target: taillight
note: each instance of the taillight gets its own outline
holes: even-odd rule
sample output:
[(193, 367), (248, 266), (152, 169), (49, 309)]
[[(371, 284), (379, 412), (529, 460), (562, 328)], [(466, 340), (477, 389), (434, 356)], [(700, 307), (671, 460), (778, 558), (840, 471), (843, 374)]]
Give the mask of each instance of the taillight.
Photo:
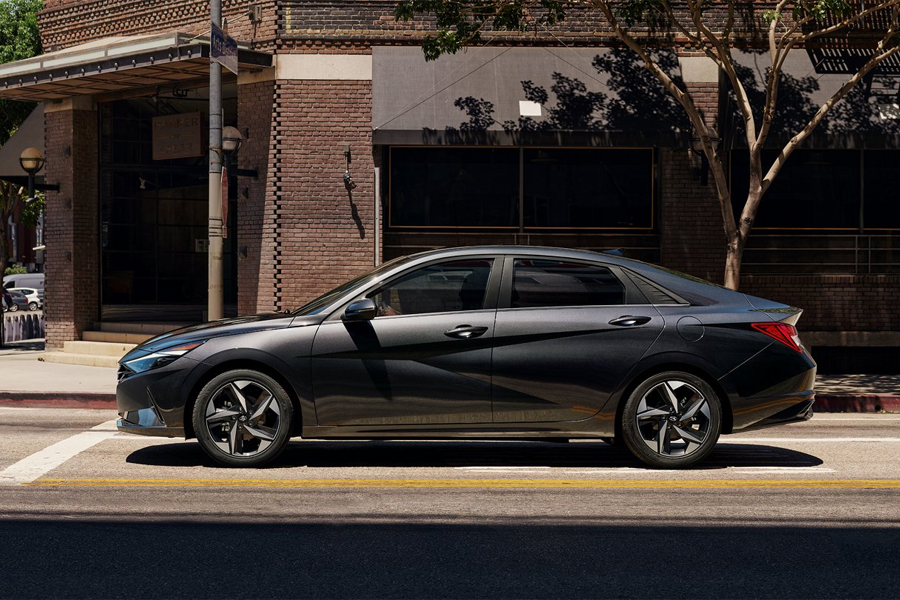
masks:
[(751, 327), (760, 332), (782, 343), (795, 351), (802, 352), (800, 341), (796, 327), (787, 323), (775, 322), (764, 322), (762, 323), (752, 323)]

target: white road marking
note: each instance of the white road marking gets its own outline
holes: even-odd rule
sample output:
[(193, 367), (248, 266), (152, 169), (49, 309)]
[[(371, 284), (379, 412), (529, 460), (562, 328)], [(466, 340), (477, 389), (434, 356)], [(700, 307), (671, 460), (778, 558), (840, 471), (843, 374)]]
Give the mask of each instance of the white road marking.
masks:
[(32, 482), (61, 465), (78, 454), (101, 442), (116, 435), (115, 420), (97, 425), (90, 430), (80, 433), (56, 443), (11, 465), (0, 472), (0, 485), (14, 485)]

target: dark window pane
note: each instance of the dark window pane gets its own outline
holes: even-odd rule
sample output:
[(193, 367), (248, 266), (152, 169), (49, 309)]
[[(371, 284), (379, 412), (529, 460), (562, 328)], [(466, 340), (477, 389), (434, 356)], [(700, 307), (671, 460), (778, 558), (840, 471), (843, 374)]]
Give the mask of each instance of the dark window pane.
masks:
[(652, 150), (578, 149), (525, 149), (524, 154), (524, 223), (526, 227), (561, 228), (652, 228), (653, 164)]
[(609, 305), (624, 304), (625, 289), (617, 278), (605, 267), (576, 263), (546, 260), (519, 259), (515, 261), (513, 290), (511, 301), (511, 308), (530, 307)]
[(374, 293), (369, 295), (380, 308), (379, 314), (386, 316), (445, 312), (465, 310), (478, 310), (483, 307), (487, 284), (493, 259), (479, 259), (477, 260), (461, 260), (436, 264), (415, 270), (394, 280)]
[[(859, 152), (854, 150), (799, 150), (794, 152), (762, 199), (754, 226), (758, 228), (789, 228), (804, 229), (859, 228), (860, 181)], [(749, 155), (747, 150), (734, 150), (731, 155), (733, 205), (736, 215), (740, 215), (747, 197), (749, 186)], [(778, 151), (763, 151), (763, 166), (766, 171), (778, 156)]]
[(390, 148), (389, 227), (512, 227), (518, 225), (518, 150), (509, 148), (483, 149), (421, 147), (417, 148)]
[(900, 228), (900, 152), (886, 151), (866, 151), (864, 158), (864, 168), (865, 184), (864, 188), (865, 204), (864, 225), (866, 229), (889, 229)]

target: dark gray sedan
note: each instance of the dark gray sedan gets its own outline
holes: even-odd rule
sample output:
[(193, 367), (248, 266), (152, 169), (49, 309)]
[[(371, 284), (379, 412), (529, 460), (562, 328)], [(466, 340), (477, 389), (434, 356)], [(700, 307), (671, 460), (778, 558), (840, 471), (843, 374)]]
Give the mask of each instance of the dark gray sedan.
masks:
[(695, 464), (709, 454), (722, 433), (810, 418), (816, 365), (800, 342), (795, 326), (802, 310), (727, 289), (659, 267), (613, 255), (562, 249), (505, 246), (457, 248), (423, 253), (391, 261), (290, 313), (226, 319), (164, 334), (139, 345), (120, 361), (118, 390), (119, 429), (140, 434), (196, 438), (212, 459), (230, 466), (259, 466), (277, 457), (292, 437), (360, 439), (388, 438), (549, 439), (595, 438), (623, 444), (638, 458), (653, 467), (672, 468)]

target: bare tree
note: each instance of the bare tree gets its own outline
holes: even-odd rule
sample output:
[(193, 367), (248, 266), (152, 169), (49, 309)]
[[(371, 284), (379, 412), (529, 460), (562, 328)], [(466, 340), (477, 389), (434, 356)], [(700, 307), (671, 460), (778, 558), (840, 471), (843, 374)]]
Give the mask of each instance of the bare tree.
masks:
[[(868, 74), (900, 50), (897, 34), (900, 0), (880, 0), (868, 5), (852, 5), (845, 0), (782, 0), (770, 3), (696, 0), (619, 0), (403, 0), (397, 5), (396, 18), (407, 21), (418, 14), (434, 14), (438, 33), (426, 37), (423, 43), (426, 59), (433, 60), (445, 53), (452, 53), (481, 40), (487, 29), (521, 31), (536, 27), (557, 25), (565, 19), (567, 10), (578, 9), (599, 10), (617, 40), (632, 50), (686, 113), (712, 172), (722, 217), (726, 242), (725, 285), (734, 290), (739, 286), (743, 253), (762, 199), (794, 151), (810, 136), (832, 108)], [(860, 47), (867, 51), (866, 61), (818, 109), (812, 117), (790, 137), (768, 169), (763, 167), (762, 152), (772, 133), (772, 123), (779, 111), (779, 89), (787, 56), (796, 49), (839, 35), (851, 38), (858, 33), (866, 33)], [(716, 64), (733, 92), (749, 151), (749, 191), (738, 217), (733, 209), (731, 187), (713, 125), (705, 120), (690, 91), (661, 67), (651, 50), (660, 42), (659, 30), (668, 41), (702, 53)], [(765, 94), (762, 106), (754, 106), (739, 75), (733, 53), (737, 44), (746, 45), (748, 35), (736, 27), (739, 12), (749, 13), (764, 6), (761, 42), (768, 48), (768, 67), (765, 76)]]

